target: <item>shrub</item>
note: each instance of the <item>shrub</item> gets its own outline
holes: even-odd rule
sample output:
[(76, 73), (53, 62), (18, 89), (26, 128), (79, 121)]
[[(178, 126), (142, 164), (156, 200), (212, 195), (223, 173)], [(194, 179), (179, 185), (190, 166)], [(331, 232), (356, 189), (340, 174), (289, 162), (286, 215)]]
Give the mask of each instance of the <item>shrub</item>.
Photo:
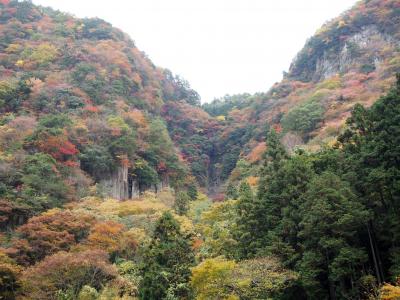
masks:
[(33, 300), (57, 299), (57, 294), (61, 292), (69, 292), (76, 299), (83, 286), (87, 285), (99, 290), (109, 281), (117, 277), (117, 271), (115, 267), (109, 264), (107, 258), (108, 256), (106, 252), (99, 250), (87, 250), (87, 251), (75, 253), (59, 252), (46, 258), (34, 266), (29, 268), (24, 271), (21, 278), (23, 289), (23, 294)]
[(290, 130), (298, 132), (307, 137), (309, 133), (315, 129), (320, 121), (323, 119), (324, 109), (321, 104), (315, 101), (308, 101), (296, 107), (295, 107), (287, 113), (284, 117), (282, 121), (283, 128), (287, 131)]

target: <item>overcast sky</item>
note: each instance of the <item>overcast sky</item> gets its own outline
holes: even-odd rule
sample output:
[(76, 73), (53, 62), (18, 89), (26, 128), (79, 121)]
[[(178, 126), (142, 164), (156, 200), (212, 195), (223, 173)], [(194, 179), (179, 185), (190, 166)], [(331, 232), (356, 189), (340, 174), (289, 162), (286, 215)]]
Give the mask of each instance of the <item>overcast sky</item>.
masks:
[(210, 101), (215, 97), (231, 94), (247, 92), (251, 93), (265, 91), (275, 82), (281, 80), (283, 71), (287, 71), (293, 58), (302, 47), (307, 39), (326, 21), (335, 17), (354, 4), (355, 0), (188, 0), (32, 0), (35, 3), (68, 12), (79, 17), (99, 17), (128, 33), (136, 43), (140, 50), (145, 51), (156, 65), (167, 68), (187, 79), (195, 90), (199, 92), (204, 103)]

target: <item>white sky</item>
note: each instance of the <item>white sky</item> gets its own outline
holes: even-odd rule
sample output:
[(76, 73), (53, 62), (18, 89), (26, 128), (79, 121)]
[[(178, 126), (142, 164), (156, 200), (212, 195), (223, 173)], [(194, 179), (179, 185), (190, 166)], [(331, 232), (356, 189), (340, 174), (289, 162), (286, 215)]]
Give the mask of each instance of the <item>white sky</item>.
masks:
[(337, 16), (354, 4), (357, 0), (111, 0), (33, 0), (34, 3), (68, 12), (79, 17), (99, 17), (106, 20), (130, 35), (140, 50), (145, 51), (156, 65), (168, 68), (174, 73), (182, 76), (189, 81), (192, 87), (200, 93), (203, 102), (209, 102), (215, 97), (220, 97), (226, 94), (262, 92), (268, 90), (271, 85), (282, 78), (282, 71), (287, 71), (293, 58), (302, 47), (307, 39), (326, 21)]

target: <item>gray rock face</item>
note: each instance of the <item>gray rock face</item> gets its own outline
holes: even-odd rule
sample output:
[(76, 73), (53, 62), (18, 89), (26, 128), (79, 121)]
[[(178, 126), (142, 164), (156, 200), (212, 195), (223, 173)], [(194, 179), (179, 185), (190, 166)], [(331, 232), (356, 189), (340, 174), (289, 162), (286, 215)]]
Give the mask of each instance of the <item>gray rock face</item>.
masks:
[[(350, 70), (353, 63), (354, 63), (361, 59), (367, 59), (361, 54), (366, 53), (370, 53), (376, 56), (371, 58), (371, 62), (377, 69), (381, 60), (379, 53), (379, 49), (382, 49), (382, 45), (395, 42), (391, 37), (380, 32), (374, 24), (370, 26), (367, 26), (360, 32), (353, 35), (347, 40), (339, 53), (332, 54), (325, 51), (322, 56), (317, 60), (315, 73), (313, 79), (316, 81), (323, 80), (331, 77), (338, 73), (346, 72)], [(351, 52), (356, 51), (360, 53), (358, 56)]]
[(105, 194), (109, 197), (121, 200), (129, 199), (129, 195), (128, 172), (128, 166), (122, 166), (118, 167), (117, 171), (112, 174), (109, 178), (101, 180), (100, 184), (102, 185)]
[(131, 198), (136, 198), (140, 196), (140, 191), (138, 182), (136, 180), (132, 180), (131, 187)]
[(104, 179), (100, 181), (100, 185), (103, 192), (105, 196), (120, 200), (134, 199), (140, 196), (140, 193), (145, 191), (150, 190), (156, 193), (161, 191), (166, 188), (169, 188), (169, 181), (168, 176), (164, 176), (162, 180), (157, 184), (147, 189), (140, 188), (138, 181), (131, 177), (129, 179), (129, 171), (127, 166), (120, 166), (114, 173), (110, 174)]

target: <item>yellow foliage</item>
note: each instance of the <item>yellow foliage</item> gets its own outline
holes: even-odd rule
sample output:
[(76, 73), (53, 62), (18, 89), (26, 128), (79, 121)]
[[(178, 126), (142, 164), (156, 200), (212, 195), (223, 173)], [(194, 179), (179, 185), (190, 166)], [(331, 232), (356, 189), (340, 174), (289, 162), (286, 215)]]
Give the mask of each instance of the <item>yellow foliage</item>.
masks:
[(389, 284), (385, 284), (381, 287), (380, 291), (380, 295), (379, 299), (382, 300), (399, 300), (400, 298), (400, 286), (396, 286)]
[(140, 197), (139, 200), (132, 200), (122, 201), (110, 198), (105, 200), (95, 197), (84, 197), (82, 202), (76, 205), (76, 208), (82, 209), (93, 212), (97, 216), (103, 216), (112, 219), (116, 217), (123, 217), (131, 215), (149, 214), (153, 214), (159, 212), (163, 212), (169, 208), (162, 203), (156, 198), (150, 197)]
[(345, 21), (344, 20), (340, 20), (338, 23), (338, 24), (337, 28), (341, 28), (347, 25)]
[(341, 86), (341, 80), (339, 75), (336, 75), (332, 77), (324, 80), (324, 81), (317, 85), (320, 90), (321, 88), (326, 89), (331, 89), (329, 90), (340, 88)]
[(173, 217), (177, 220), (180, 225), (180, 228), (182, 232), (186, 234), (190, 233), (194, 233), (194, 227), (193, 223), (188, 217), (175, 214), (176, 213), (173, 213)]
[(220, 299), (237, 299), (235, 296), (226, 291), (223, 286), (227, 284), (228, 275), (234, 270), (236, 263), (233, 261), (227, 260), (221, 257), (207, 259), (192, 269), (191, 284), (195, 292), (197, 300)]
[(169, 189), (163, 189), (163, 190), (159, 192), (156, 196), (157, 201), (161, 202), (161, 203), (170, 208), (173, 207), (173, 206), (175, 202), (175, 197), (171, 190)]
[(17, 44), (9, 44), (9, 45), (5, 50), (5, 52), (10, 53), (15, 53), (19, 52), (20, 48), (21, 50), (21, 45)]
[(122, 217), (123, 216), (143, 214), (152, 214), (158, 211), (163, 211), (167, 209), (165, 205), (159, 202), (154, 201), (150, 198), (146, 199), (136, 200), (121, 201), (114, 199), (108, 199), (99, 205), (99, 210), (107, 215), (113, 215)]
[(24, 63), (25, 63), (24, 60), (17, 60), (17, 63), (16, 61), (15, 66), (19, 67), (23, 67)]
[(43, 64), (48, 63), (54, 60), (56, 57), (58, 53), (56, 47), (50, 44), (46, 43), (44, 43), (35, 48), (29, 58), (34, 62), (38, 64)]

